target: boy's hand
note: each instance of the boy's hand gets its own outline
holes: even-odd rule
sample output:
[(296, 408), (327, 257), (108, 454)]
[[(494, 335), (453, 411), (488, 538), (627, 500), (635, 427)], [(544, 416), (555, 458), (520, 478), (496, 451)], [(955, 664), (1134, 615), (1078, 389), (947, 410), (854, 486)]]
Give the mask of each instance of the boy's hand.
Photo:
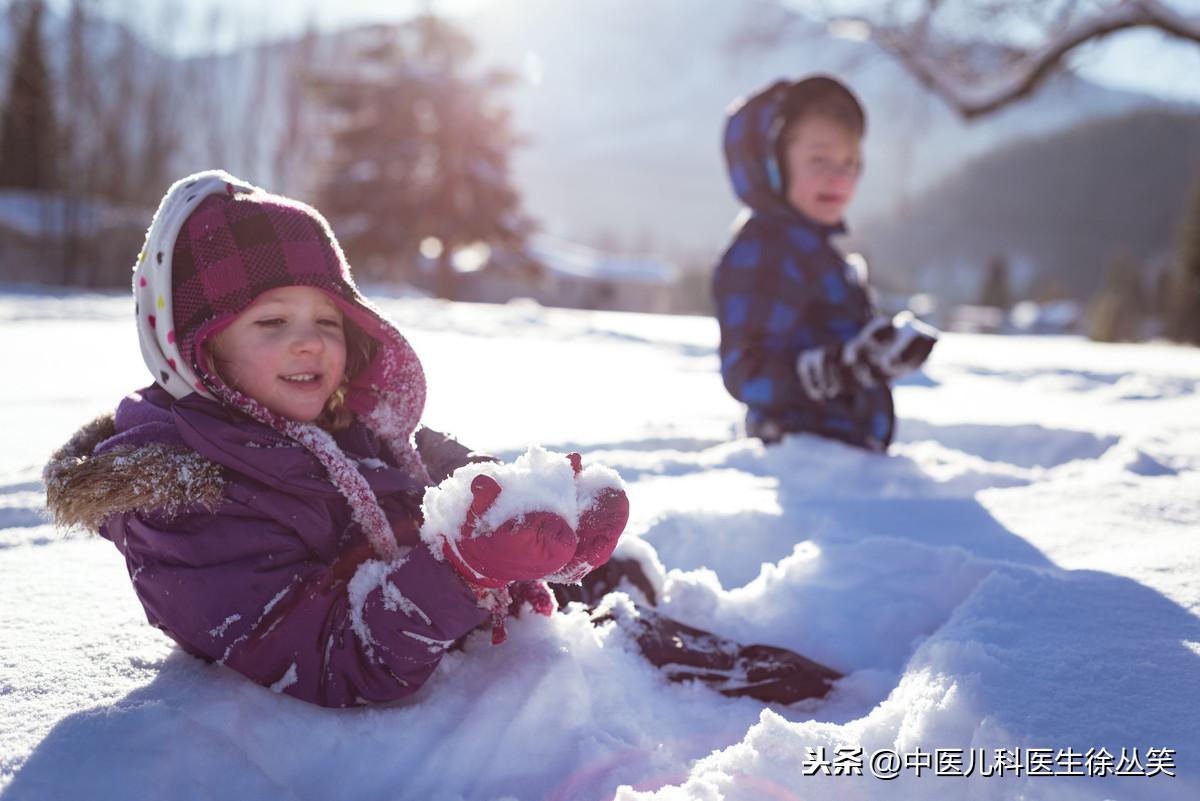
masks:
[(894, 339), (895, 331), (891, 321), (884, 317), (876, 317), (866, 324), (857, 335), (842, 345), (841, 362), (851, 371), (858, 386), (865, 387), (874, 386), (890, 376), (879, 364), (888, 343)]
[(842, 362), (843, 344), (831, 345), (804, 350), (798, 355), (796, 367), (802, 389), (811, 401), (822, 402), (829, 400), (854, 387), (853, 377)]
[(847, 342), (802, 351), (797, 360), (797, 370), (803, 390), (811, 400), (823, 402), (840, 395), (896, 378), (916, 369), (925, 361), (937, 340), (939, 331), (917, 319), (907, 310), (892, 319), (877, 317), (864, 326), (857, 335)]
[(937, 341), (939, 334), (937, 329), (919, 320), (908, 310), (896, 315), (890, 322), (872, 331), (865, 344), (865, 351), (860, 358), (864, 357), (877, 372), (888, 378), (896, 378), (919, 368), (927, 358)]

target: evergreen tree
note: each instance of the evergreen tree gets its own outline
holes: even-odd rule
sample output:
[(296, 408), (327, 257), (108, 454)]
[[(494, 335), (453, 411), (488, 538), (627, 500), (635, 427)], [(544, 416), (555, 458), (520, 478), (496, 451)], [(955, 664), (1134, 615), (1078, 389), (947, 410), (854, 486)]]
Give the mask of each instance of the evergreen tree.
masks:
[(1104, 342), (1135, 341), (1141, 338), (1144, 303), (1138, 267), (1124, 250), (1119, 250), (1114, 258), (1104, 283), (1094, 297), (1091, 306), (1089, 333), (1091, 339)]
[(32, 0), (22, 5), (24, 20), (14, 58), (5, 105), (0, 120), (0, 186), (42, 190), (56, 188), (56, 169), (57, 143), (52, 86), (44, 55), (41, 34), (41, 24), (44, 8), (42, 0)]
[(1007, 310), (1012, 306), (1008, 262), (1004, 256), (998, 255), (993, 257), (989, 263), (986, 277), (981, 290), (979, 304), (985, 306), (995, 307)]
[(457, 248), (475, 243), (520, 248), (530, 227), (509, 178), (508, 156), (517, 143), (507, 111), (494, 105), (494, 94), (509, 82), (508, 76), (494, 72), (472, 77), (465, 70), (475, 48), (467, 37), (444, 20), (427, 13), (404, 25), (371, 28), (369, 41), (340, 73), (320, 76), (311, 82), (331, 115), (339, 121), (332, 133), (332, 149), (317, 203), (329, 215), (350, 258), (373, 277), (383, 277), (414, 264), (422, 242), (435, 239), (438, 244), (425, 250), (438, 258), (437, 294), (447, 297), (453, 295), (452, 255)]
[(1191, 200), (1180, 223), (1178, 242), (1168, 304), (1168, 336), (1178, 341), (1200, 345), (1200, 176), (1198, 176)]

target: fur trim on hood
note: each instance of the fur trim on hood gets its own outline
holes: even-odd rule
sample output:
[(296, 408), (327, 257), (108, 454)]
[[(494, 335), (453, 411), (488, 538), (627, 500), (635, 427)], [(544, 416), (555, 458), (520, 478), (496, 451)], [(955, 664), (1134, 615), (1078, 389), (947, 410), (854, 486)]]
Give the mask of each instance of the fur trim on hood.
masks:
[(61, 448), (55, 452), (43, 470), (48, 508), (56, 525), (66, 528), (79, 527), (95, 532), (110, 516), (131, 511), (158, 509), (169, 515), (191, 504), (213, 511), (222, 499), (224, 481), (221, 467), (186, 447), (162, 443), (114, 447), (99, 454), (94, 453), (97, 446), (115, 434), (113, 413), (98, 417), (84, 426)]

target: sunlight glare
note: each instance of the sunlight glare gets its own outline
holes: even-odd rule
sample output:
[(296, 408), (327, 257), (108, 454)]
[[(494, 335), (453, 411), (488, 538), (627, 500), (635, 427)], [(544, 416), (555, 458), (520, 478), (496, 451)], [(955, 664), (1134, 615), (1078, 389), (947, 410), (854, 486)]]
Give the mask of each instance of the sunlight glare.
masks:
[(544, 74), (544, 62), (538, 53), (531, 50), (527, 50), (524, 55), (523, 64), (523, 73), (528, 83), (534, 86), (541, 86)]

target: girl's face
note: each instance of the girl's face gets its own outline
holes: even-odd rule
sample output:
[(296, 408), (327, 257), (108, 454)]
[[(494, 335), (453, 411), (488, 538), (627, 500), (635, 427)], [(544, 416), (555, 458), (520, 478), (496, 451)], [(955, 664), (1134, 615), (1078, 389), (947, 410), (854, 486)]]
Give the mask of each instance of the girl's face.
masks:
[(298, 422), (313, 422), (321, 413), (327, 400), (343, 381), (346, 359), (346, 346), (342, 312), (323, 291), (311, 287), (291, 286), (265, 291), (226, 328), (209, 341), (209, 350), (217, 370), (229, 385), (258, 402), (274, 413)]

